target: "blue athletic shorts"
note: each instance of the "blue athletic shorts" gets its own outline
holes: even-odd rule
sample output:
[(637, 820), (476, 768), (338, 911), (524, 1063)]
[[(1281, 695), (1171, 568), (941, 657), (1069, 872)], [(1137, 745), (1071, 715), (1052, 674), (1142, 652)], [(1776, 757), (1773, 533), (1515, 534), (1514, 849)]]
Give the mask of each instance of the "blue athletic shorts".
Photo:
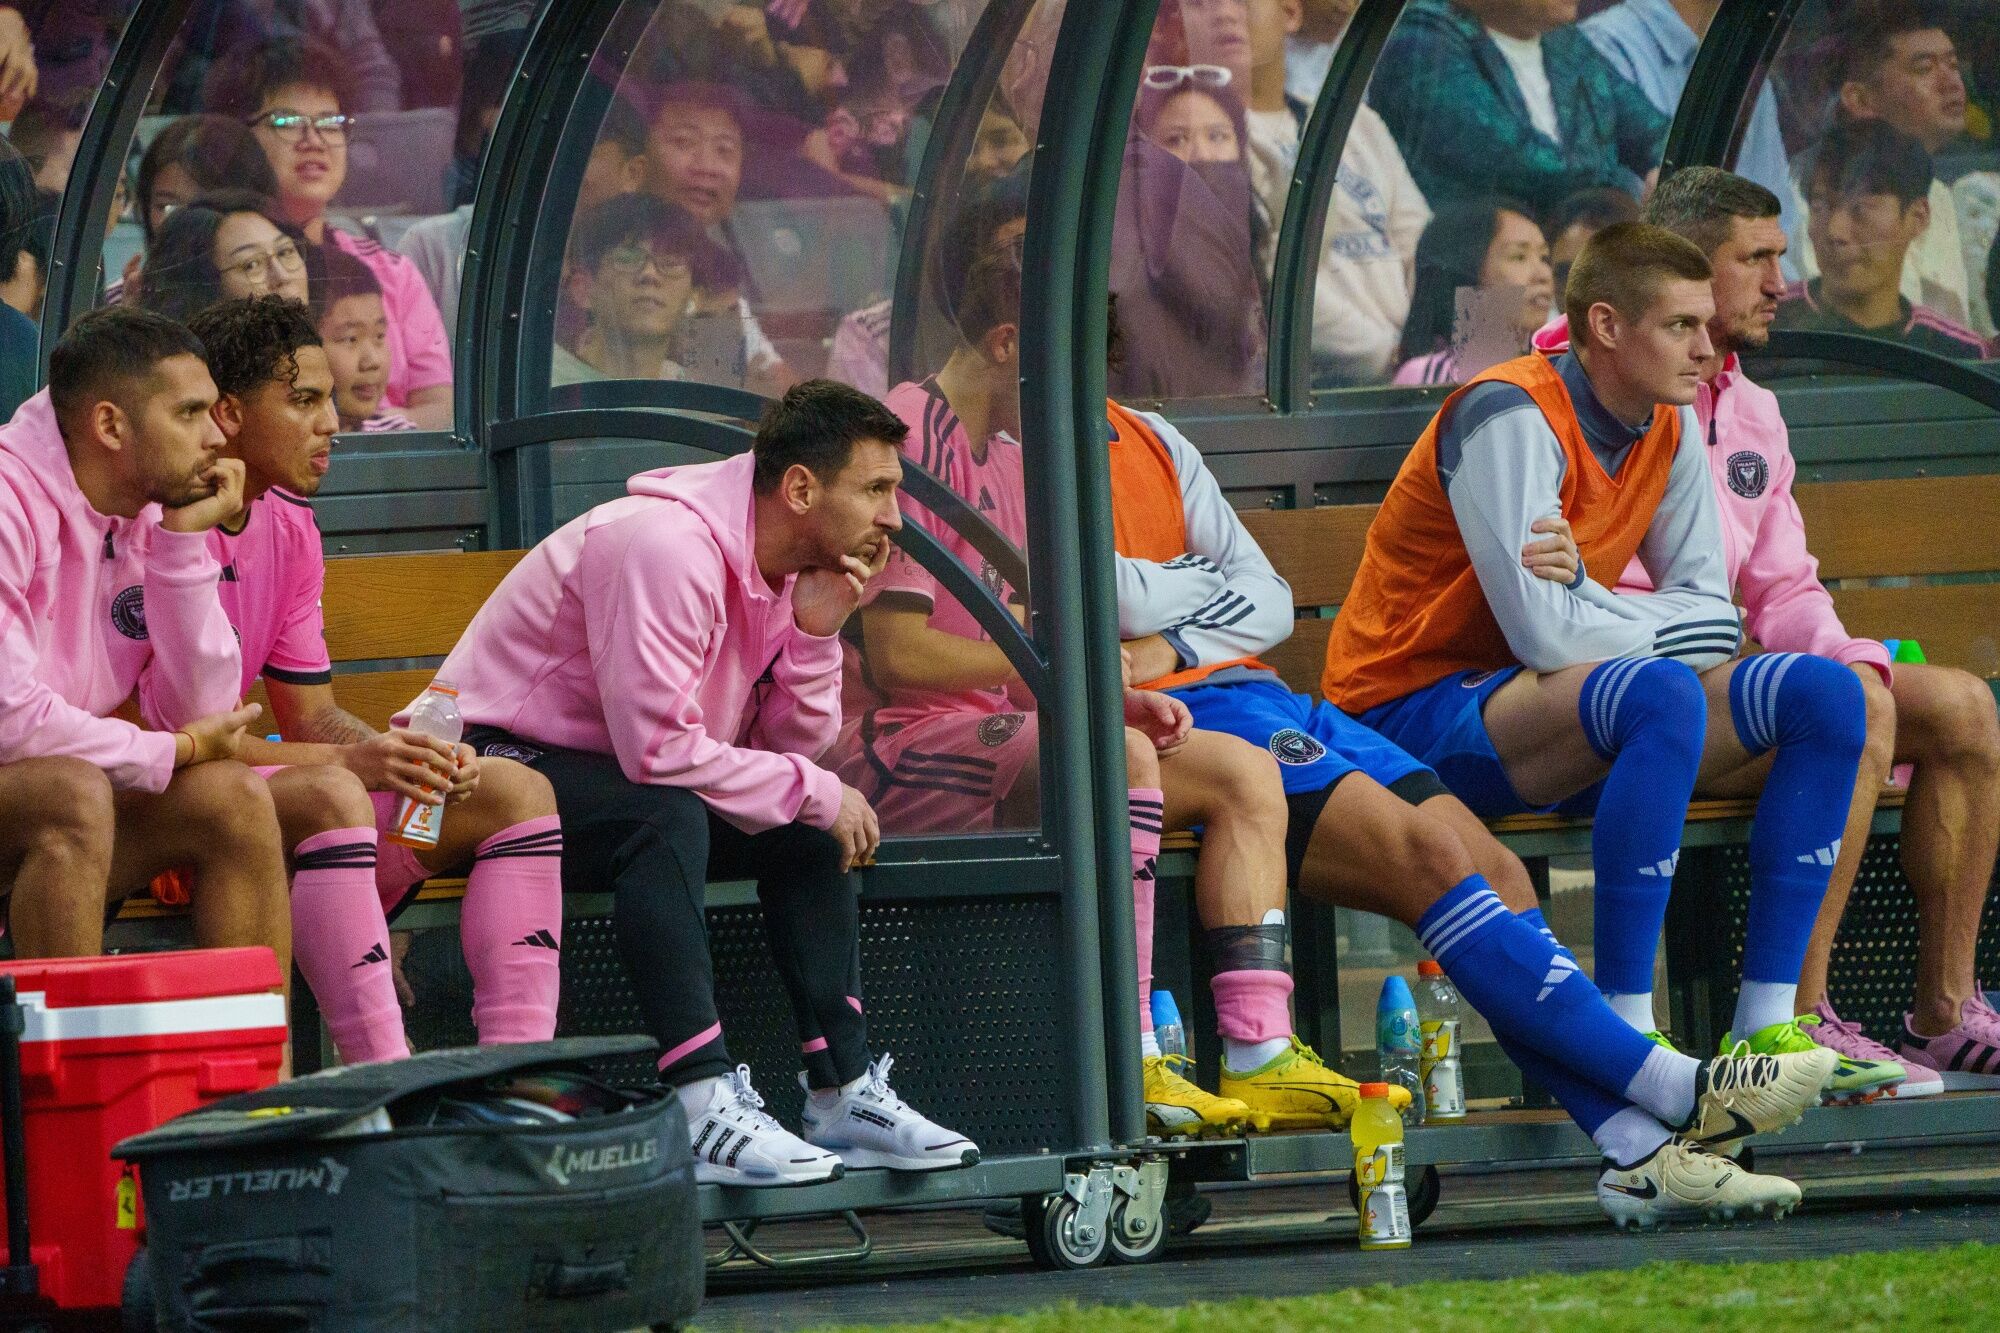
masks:
[(1448, 789), (1483, 819), (1527, 812), (1543, 813), (1557, 807), (1529, 805), (1513, 790), (1483, 722), (1483, 709), (1488, 698), (1523, 669), (1517, 666), (1494, 671), (1458, 672), (1405, 696), (1360, 713), (1357, 719), (1432, 768)]
[(1426, 765), (1329, 704), (1290, 691), (1273, 678), (1210, 686), (1198, 685), (1173, 692), (1189, 707), (1196, 728), (1233, 735), (1269, 750), (1277, 759), (1287, 795), (1329, 789), (1348, 774), (1358, 770), (1387, 788), (1426, 769)]

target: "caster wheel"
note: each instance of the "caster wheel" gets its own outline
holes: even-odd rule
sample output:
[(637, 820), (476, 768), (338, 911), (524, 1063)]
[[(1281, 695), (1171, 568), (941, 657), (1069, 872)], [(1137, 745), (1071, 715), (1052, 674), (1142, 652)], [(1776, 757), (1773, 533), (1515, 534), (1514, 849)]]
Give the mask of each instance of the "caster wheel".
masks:
[(148, 1249), (142, 1246), (135, 1253), (126, 1271), (122, 1285), (119, 1328), (121, 1333), (155, 1333), (158, 1325)]
[(1106, 1225), (1095, 1237), (1083, 1238), (1076, 1233), (1080, 1206), (1066, 1194), (1051, 1194), (1026, 1201), (1024, 1221), (1028, 1246), (1037, 1266), (1054, 1271), (1071, 1271), (1093, 1268), (1104, 1264), (1110, 1252), (1111, 1228)]
[(1110, 1263), (1132, 1265), (1148, 1263), (1159, 1256), (1163, 1249), (1168, 1227), (1164, 1212), (1146, 1220), (1131, 1211), (1128, 1199), (1121, 1198), (1113, 1206), (1109, 1222)]
[[(1420, 1168), (1414, 1177), (1406, 1179), (1406, 1201), (1410, 1223), (1413, 1230), (1421, 1226), (1435, 1211), (1441, 1196), (1441, 1182), (1436, 1166), (1428, 1164)], [(1347, 1189), (1350, 1206), (1358, 1213), (1360, 1205), (1358, 1183), (1350, 1173)]]

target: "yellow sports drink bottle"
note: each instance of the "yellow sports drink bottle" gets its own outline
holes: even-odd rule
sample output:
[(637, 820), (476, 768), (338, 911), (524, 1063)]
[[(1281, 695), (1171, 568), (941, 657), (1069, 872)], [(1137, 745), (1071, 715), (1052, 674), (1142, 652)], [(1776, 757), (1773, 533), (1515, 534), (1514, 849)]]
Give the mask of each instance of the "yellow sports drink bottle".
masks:
[(1361, 1101), (1352, 1118), (1350, 1132), (1355, 1158), (1355, 1179), (1358, 1197), (1359, 1245), (1364, 1250), (1409, 1248), (1412, 1236), (1404, 1185), (1402, 1118), (1389, 1106), (1389, 1084), (1377, 1082), (1360, 1084)]
[[(411, 710), (407, 730), (432, 737), (455, 747), (462, 734), (463, 724), (456, 704), (457, 690), (451, 685), (434, 681)], [(428, 804), (405, 795), (398, 803), (392, 826), (386, 835), (391, 841), (414, 848), (435, 848), (439, 839), (444, 808), (442, 804)]]

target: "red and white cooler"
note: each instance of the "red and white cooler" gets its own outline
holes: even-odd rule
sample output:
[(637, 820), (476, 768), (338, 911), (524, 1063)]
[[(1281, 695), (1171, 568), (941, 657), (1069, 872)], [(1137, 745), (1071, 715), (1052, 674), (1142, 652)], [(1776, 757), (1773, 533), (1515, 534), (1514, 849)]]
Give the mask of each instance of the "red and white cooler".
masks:
[(26, 1023), (21, 1048), (32, 1257), (42, 1293), (62, 1310), (117, 1306), (127, 1266), (138, 1248), (143, 1220), (137, 1179), (109, 1154), (116, 1143), (221, 1097), (270, 1085), (277, 1080), (288, 1031), (275, 954), (265, 947), (4, 963), (0, 972), (13, 976)]

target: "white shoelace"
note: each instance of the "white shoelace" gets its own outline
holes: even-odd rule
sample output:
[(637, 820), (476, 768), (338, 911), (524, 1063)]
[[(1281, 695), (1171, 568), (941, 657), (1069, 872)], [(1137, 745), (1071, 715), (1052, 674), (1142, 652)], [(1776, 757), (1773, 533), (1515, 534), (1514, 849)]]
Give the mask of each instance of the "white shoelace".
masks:
[(766, 1103), (751, 1083), (749, 1066), (740, 1064), (730, 1076), (730, 1103), (722, 1109), (724, 1113), (761, 1131), (783, 1132), (783, 1126), (762, 1109)]
[(912, 1111), (892, 1089), (887, 1080), (889, 1072), (893, 1065), (893, 1056), (885, 1053), (868, 1066), (867, 1081), (860, 1091), (869, 1100), (891, 1111), (906, 1112)]

